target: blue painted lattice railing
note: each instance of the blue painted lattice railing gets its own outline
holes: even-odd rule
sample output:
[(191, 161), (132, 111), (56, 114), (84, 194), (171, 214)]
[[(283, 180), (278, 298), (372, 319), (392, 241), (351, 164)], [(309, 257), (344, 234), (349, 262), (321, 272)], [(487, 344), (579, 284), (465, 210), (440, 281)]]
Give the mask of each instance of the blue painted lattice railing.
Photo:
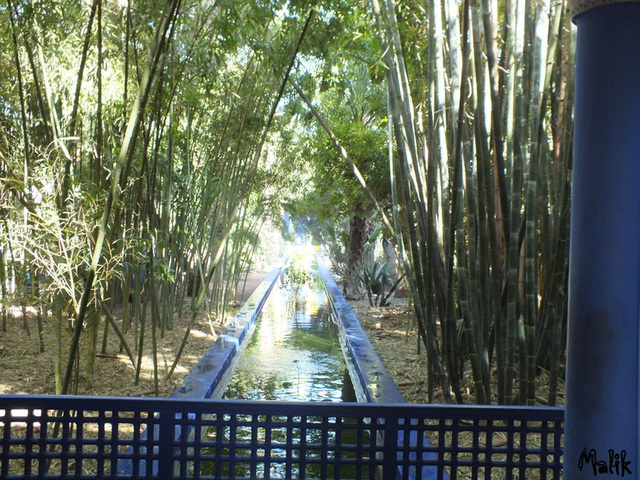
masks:
[[(101, 479), (114, 478), (205, 479), (279, 478), (368, 479), (422, 478), (424, 469), (434, 478), (443, 478), (446, 471), (451, 478), (559, 479), (562, 475), (563, 412), (561, 408), (330, 403), (255, 402), (249, 401), (153, 399), (107, 397), (0, 396), (0, 478), (68, 478)], [(127, 474), (119, 473), (120, 466), (128, 463)]]

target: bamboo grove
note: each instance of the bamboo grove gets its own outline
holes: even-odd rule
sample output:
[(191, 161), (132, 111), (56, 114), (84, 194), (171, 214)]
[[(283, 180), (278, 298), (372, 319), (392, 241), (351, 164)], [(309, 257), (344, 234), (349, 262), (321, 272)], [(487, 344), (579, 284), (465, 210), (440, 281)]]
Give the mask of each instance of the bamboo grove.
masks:
[[(161, 382), (155, 346), (189, 297), (192, 320), (203, 310), (222, 323), (232, 285), (250, 265), (265, 220), (321, 203), (334, 161), (355, 183), (331, 182), (346, 205), (357, 204), (393, 245), (407, 278), (418, 327), (420, 348), (428, 361), (429, 401), (463, 402), (462, 389), (470, 384), (476, 403), (558, 404), (565, 343), (572, 119), (573, 35), (564, 0), (321, 0), (312, 5), (305, 1), (87, 0), (1, 0), (0, 5), (0, 182), (0, 329), (5, 335), (17, 310), (28, 330), (27, 308), (36, 306), (37, 339), (44, 350), (43, 324), (54, 322), (56, 392), (72, 393), (81, 367), (90, 380), (93, 360), (107, 336), (116, 334), (137, 378), (145, 351), (154, 359), (155, 385)], [(337, 227), (347, 214), (328, 207), (322, 220), (317, 212), (305, 216)], [(323, 171), (324, 191), (313, 186), (307, 171)], [(188, 327), (168, 374), (177, 366), (189, 334)], [(123, 303), (121, 319), (113, 313)], [(365, 192), (354, 201), (352, 190)], [(549, 382), (540, 393), (541, 377)]]
[(556, 404), (564, 351), (571, 155), (573, 38), (564, 2), (468, 0), (430, 0), (412, 8), (397, 8), (392, 0), (373, 0), (386, 70), (389, 101), (389, 117), (396, 146), (390, 171), (396, 189), (395, 220), (407, 227), (396, 241), (405, 252), (421, 335), (428, 353), (430, 392), (439, 387), (445, 396), (460, 401), (464, 367), (470, 364), (475, 398), (478, 403), (538, 403), (536, 380), (542, 368), (549, 373), (548, 397), (542, 403)]
[[(118, 335), (138, 379), (143, 353), (152, 352), (156, 390), (159, 380), (156, 341), (181, 313), (184, 297), (190, 297), (193, 318), (204, 309), (221, 323), (227, 298), (240, 273), (247, 269), (269, 200), (260, 198), (265, 175), (259, 162), (301, 28), (292, 29), (291, 39), (281, 32), (271, 10), (243, 4), (226, 10), (213, 2), (162, 1), (136, 2), (90, 1), (38, 2), (9, 0), (0, 7), (3, 29), (3, 72), (2, 122), (0, 155), (2, 174), (2, 209), (1, 236), (2, 330), (7, 331), (8, 305), (37, 306), (39, 335), (45, 321), (58, 322), (55, 359), (56, 393), (70, 393), (81, 363), (90, 380), (99, 335)], [(258, 32), (273, 42), (280, 55), (267, 55), (256, 48), (251, 51), (245, 45)], [(172, 374), (190, 332), (186, 330), (182, 344), (176, 346)], [(114, 319), (112, 311), (119, 301), (125, 304), (122, 321)]]

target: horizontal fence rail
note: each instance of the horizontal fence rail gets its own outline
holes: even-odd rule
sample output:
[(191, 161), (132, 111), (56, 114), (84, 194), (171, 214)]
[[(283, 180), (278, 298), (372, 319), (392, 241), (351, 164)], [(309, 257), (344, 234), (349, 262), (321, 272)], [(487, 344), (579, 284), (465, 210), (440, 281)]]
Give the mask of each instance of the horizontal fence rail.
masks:
[(538, 407), (454, 406), (439, 405), (269, 402), (217, 400), (152, 399), (107, 397), (0, 396), (0, 478), (62, 478), (105, 479), (109, 478), (208, 479), (424, 479), (428, 478), (517, 479), (558, 479), (562, 477), (563, 409)]

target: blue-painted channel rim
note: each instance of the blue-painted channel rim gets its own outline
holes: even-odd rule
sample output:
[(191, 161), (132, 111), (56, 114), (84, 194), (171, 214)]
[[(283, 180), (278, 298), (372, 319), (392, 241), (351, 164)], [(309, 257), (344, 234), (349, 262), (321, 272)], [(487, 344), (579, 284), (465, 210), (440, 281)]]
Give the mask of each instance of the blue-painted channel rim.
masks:
[[(205, 399), (212, 398), (221, 398), (235, 367), (254, 331), (256, 321), (274, 286), (285, 268), (284, 263), (280, 266), (274, 268), (259, 285), (238, 312), (230, 318), (228, 325), (198, 362), (173, 394), (173, 398)], [(362, 328), (358, 319), (341, 292), (336, 282), (322, 261), (318, 257), (317, 262), (318, 269), (334, 319), (338, 326), (340, 343), (350, 376), (355, 389), (358, 402), (391, 403), (406, 403), (401, 393), (389, 375), (380, 357)]]
[(268, 297), (279, 278), (283, 268), (282, 265), (272, 269), (250, 296), (237, 313), (231, 316), (226, 327), (186, 377), (183, 382), (172, 394), (172, 398), (183, 398), (198, 399), (219, 398), (224, 390), (239, 358), (255, 327), (255, 323)]
[[(334, 319), (338, 327), (340, 344), (356, 395), (358, 403), (393, 404), (405, 404), (406, 401), (388, 373), (381, 358), (373, 346), (355, 314), (341, 292), (335, 280), (320, 258), (316, 256), (318, 272), (322, 281)], [(203, 356), (171, 397), (175, 398), (205, 399), (221, 397), (254, 330), (256, 321), (273, 288), (283, 271), (286, 260), (282, 266), (274, 268), (255, 290), (236, 315), (231, 318), (229, 324)], [(436, 473), (434, 468), (424, 468), (422, 480), (434, 479)], [(438, 457), (432, 452), (426, 452), (425, 456), (432, 461)], [(419, 440), (414, 436), (407, 440), (414, 445)], [(398, 435), (398, 445), (405, 441), (402, 434)]]

